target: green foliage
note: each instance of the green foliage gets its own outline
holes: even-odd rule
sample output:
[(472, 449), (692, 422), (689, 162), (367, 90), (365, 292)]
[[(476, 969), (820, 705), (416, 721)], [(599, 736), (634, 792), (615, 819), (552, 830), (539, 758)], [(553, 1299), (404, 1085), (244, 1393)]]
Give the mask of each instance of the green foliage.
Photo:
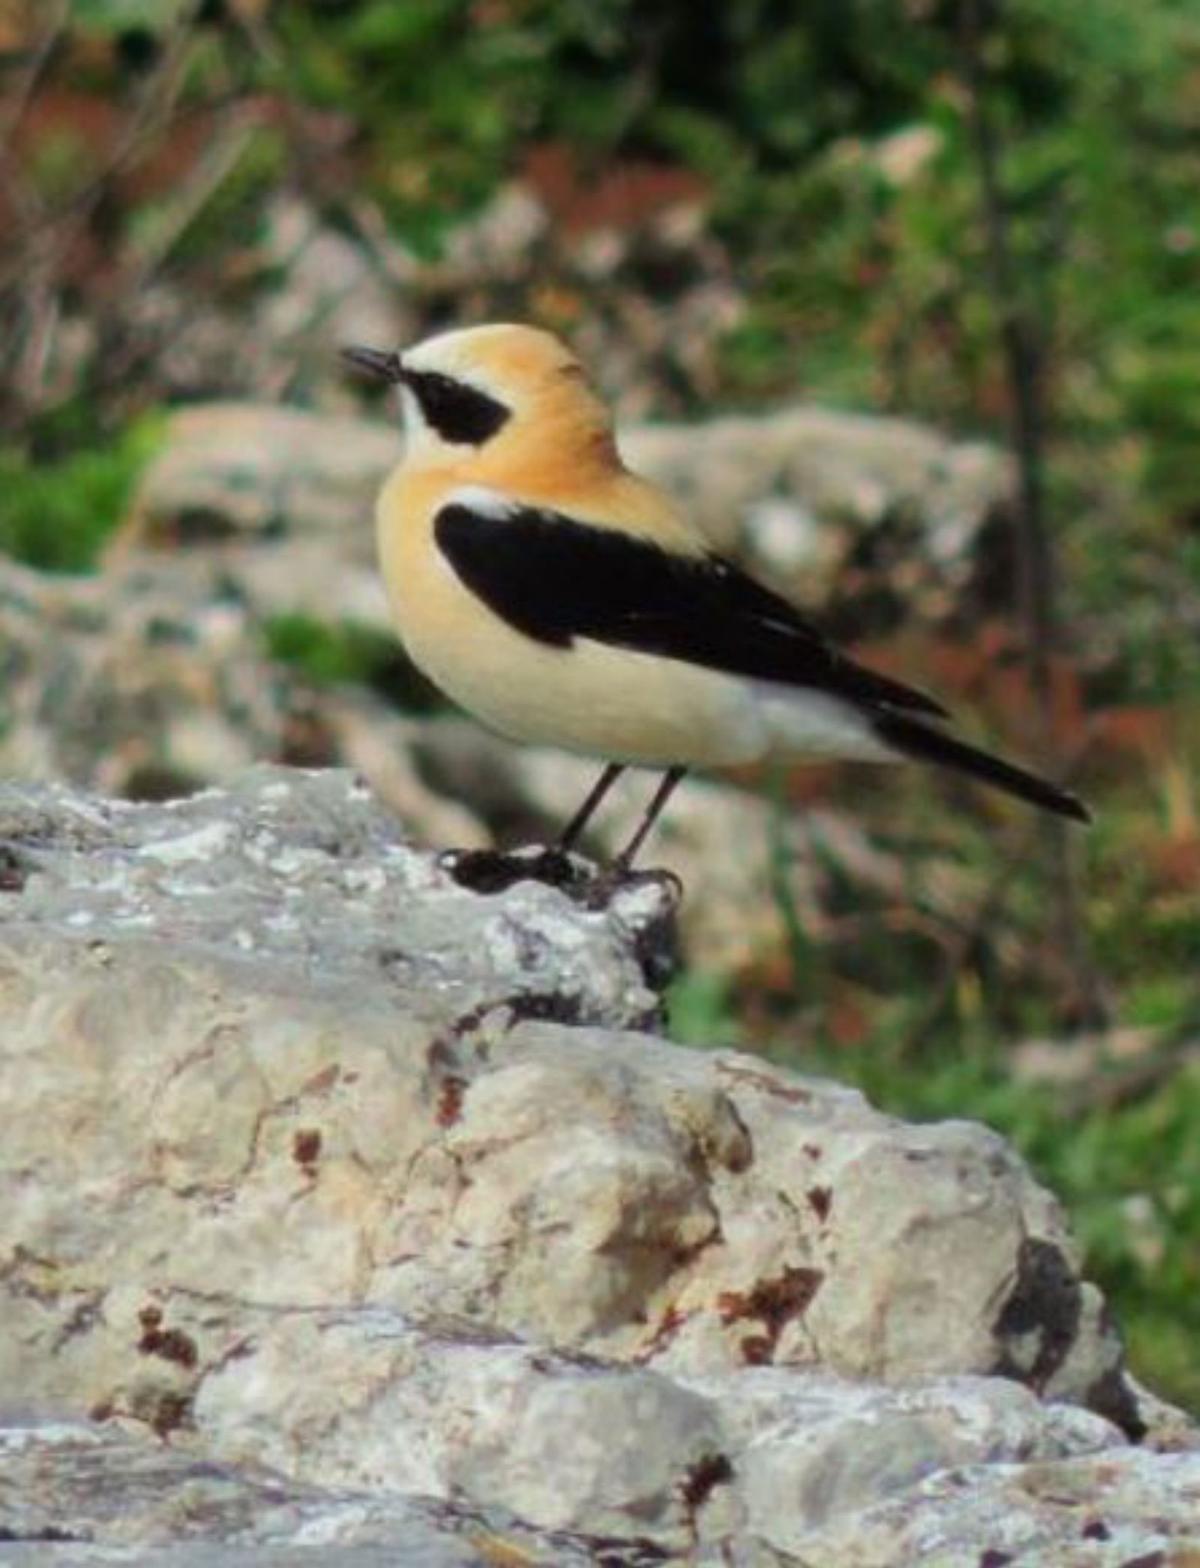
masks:
[(35, 462), (17, 445), (0, 446), (0, 550), (44, 571), (83, 572), (94, 568), (104, 543), (124, 518), (139, 475), (159, 445), (162, 423), (156, 416), (135, 422), (106, 448), (81, 448), (49, 462)]
[(742, 1031), (733, 1013), (732, 984), (727, 976), (685, 970), (672, 983), (666, 995), (670, 1037), (680, 1043), (701, 1047), (736, 1044), (740, 1039)]
[[(201, 262), (234, 242), (252, 243), (259, 233), (264, 205), (286, 176), (288, 153), (285, 137), (277, 127), (261, 126), (249, 134), (237, 160), (188, 220), (169, 248), (169, 257), (175, 266)], [(170, 199), (142, 209), (136, 216), (145, 245), (156, 246), (156, 230), (161, 224), (170, 227), (175, 218)]]
[(188, 0), (73, 0), (73, 23), (82, 31), (94, 34), (118, 34), (130, 28), (164, 31), (186, 11)]
[(348, 622), (332, 625), (299, 612), (272, 617), (263, 628), (269, 656), (293, 667), (316, 685), (359, 683), (374, 689), (399, 708), (412, 712), (428, 712), (441, 706), (441, 697), (409, 662), (396, 639), (367, 626)]

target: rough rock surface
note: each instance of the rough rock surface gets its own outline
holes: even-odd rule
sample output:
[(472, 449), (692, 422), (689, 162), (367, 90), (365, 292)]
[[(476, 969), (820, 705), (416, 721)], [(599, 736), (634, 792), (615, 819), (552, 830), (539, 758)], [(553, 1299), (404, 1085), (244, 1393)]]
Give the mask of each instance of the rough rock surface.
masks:
[(91, 785), (106, 795), (158, 798), (230, 781), (258, 760), (321, 764), (338, 759), (368, 774), (391, 807), (425, 840), (469, 847), (486, 842), (486, 830), (471, 813), (425, 788), (410, 762), (411, 744), (421, 725), (401, 718), (370, 692), (318, 687), (267, 655), (266, 606), (257, 602), (245, 578), (229, 572), (219, 553), (129, 556), (100, 578), (53, 576), (0, 559), (0, 767), (3, 776)]
[[(314, 685), (299, 672), (269, 658), (264, 628), (273, 602), (283, 609), (285, 573), (265, 600), (251, 563), (264, 563), (275, 546), (249, 547), (235, 566), (218, 547), (173, 555), (135, 552), (99, 579), (52, 577), (0, 560), (0, 662), (4, 722), (0, 724), (0, 771), (9, 776), (91, 785), (107, 795), (160, 798), (231, 781), (256, 761), (348, 765), (364, 775), (417, 840), (469, 848), (556, 832), (594, 781), (597, 765), (559, 753), (512, 746), (458, 715), (405, 717), (368, 689)], [(681, 940), (691, 967), (733, 974), (788, 950), (787, 917), (777, 894), (779, 856), (797, 868), (790, 891), (812, 940), (833, 943), (841, 885), (850, 877), (866, 896), (919, 901), (953, 931), (980, 894), (948, 857), (926, 855), (914, 869), (872, 845), (847, 816), (826, 810), (796, 812), (781, 822), (765, 794), (697, 778), (678, 790), (653, 840), (654, 857), (684, 878), (692, 895), (681, 908)], [(617, 787), (589, 831), (588, 846), (609, 857), (628, 838), (649, 797), (650, 775), (632, 771)], [(309, 541), (325, 564), (315, 577), (328, 583), (328, 546)]]
[(1150, 1420), (1054, 1203), (997, 1136), (965, 1122), (913, 1128), (876, 1113), (855, 1093), (725, 1051), (687, 1052), (648, 1032), (668, 951), (673, 889), (654, 877), (614, 890), (579, 866), (553, 886), (509, 863), (487, 895), (410, 845), (351, 776), (261, 769), (233, 789), (165, 807), (116, 805), (61, 789), (6, 787), (0, 796), (0, 1427), (0, 1535), (59, 1565), (132, 1549), (146, 1562), (272, 1561), (271, 1551), (323, 1542), (330, 1562), (428, 1562), (853, 1564), (1126, 1563), (1139, 1553), (1200, 1549), (1200, 1454), (1155, 1454), (1131, 1444)]

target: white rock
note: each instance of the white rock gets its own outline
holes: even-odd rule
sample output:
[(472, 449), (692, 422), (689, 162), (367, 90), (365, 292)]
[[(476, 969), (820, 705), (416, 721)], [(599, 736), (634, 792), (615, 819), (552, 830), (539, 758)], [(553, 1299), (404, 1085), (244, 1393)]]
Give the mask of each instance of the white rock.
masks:
[[(504, 891), (478, 896), (405, 842), (348, 775), (267, 771), (183, 803), (118, 809), (64, 789), (0, 788), (6, 875), (0, 899), (0, 1409), (102, 1417), (105, 1434), (0, 1441), (0, 1531), (17, 1541), (76, 1527), (100, 1548), (184, 1546), (196, 1529), (188, 1498), (210, 1522), (204, 1548), (299, 1539), (424, 1552), (441, 1568), (470, 1508), (564, 1565), (604, 1550), (613, 1562), (972, 1566), (987, 1549), (1044, 1561), (1123, 1563), (1169, 1544), (1200, 1547), (1197, 1459), (1130, 1448), (1146, 1424), (1179, 1447), (1196, 1441), (1187, 1421), (1142, 1399), (1054, 1203), (997, 1135), (964, 1122), (912, 1128), (875, 1112), (858, 1094), (727, 1051), (689, 1052), (654, 1036), (646, 951), (663, 965), (671, 898), (660, 883), (613, 895), (585, 879), (568, 891), (529, 880), (530, 859)], [(139, 1447), (111, 1507), (79, 1480), (111, 1473), (113, 1423), (172, 1443)], [(207, 845), (165, 866), (148, 845)], [(194, 1491), (172, 1467), (187, 1453), (197, 1462)], [(55, 1481), (49, 1492), (29, 1487), (30, 1465)]]

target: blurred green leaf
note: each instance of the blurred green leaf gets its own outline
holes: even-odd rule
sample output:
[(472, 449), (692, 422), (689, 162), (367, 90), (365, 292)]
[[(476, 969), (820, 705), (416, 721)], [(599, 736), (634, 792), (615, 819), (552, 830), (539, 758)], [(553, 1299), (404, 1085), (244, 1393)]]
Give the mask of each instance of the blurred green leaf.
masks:
[(162, 424), (160, 417), (147, 417), (133, 423), (105, 448), (78, 451), (53, 463), (35, 464), (20, 448), (0, 446), (0, 551), (46, 571), (84, 572), (93, 568), (106, 541), (125, 518), (136, 481), (161, 442)]

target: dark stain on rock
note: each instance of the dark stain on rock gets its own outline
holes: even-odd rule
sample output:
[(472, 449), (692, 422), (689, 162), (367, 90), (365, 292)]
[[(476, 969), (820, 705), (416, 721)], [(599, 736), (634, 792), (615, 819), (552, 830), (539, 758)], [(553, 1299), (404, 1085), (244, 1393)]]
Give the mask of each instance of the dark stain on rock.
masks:
[(748, 1335), (741, 1340), (739, 1346), (744, 1362), (749, 1365), (764, 1365), (770, 1363), (774, 1347), (772, 1339), (765, 1335)]
[[(1024, 1383), (1041, 1394), (1076, 1342), (1081, 1316), (1081, 1285), (1060, 1249), (1046, 1240), (1026, 1237), (1017, 1251), (1017, 1280), (993, 1327), (1000, 1349), (994, 1372)], [(1036, 1348), (1028, 1365), (1017, 1359), (1024, 1347), (1010, 1343), (1026, 1339), (1036, 1335)]]
[(513, 996), (506, 1001), (514, 1023), (528, 1021), (546, 1021), (571, 1026), (578, 1026), (584, 1022), (578, 997), (551, 992)]
[(456, 1075), (448, 1075), (441, 1080), (437, 1096), (436, 1115), (437, 1125), (444, 1129), (453, 1125), (460, 1119), (467, 1083), (463, 1077)]
[(401, 948), (390, 946), (380, 949), (376, 956), (376, 961), (390, 978), (400, 981), (407, 981), (411, 976), (415, 967), (415, 961), (412, 956)]
[[(1069, 1354), (1078, 1337), (1082, 1305), (1081, 1284), (1059, 1248), (1042, 1239), (1026, 1238), (1018, 1249), (1016, 1282), (993, 1327), (1000, 1348), (992, 1371), (1023, 1383), (1041, 1395)], [(1131, 1441), (1139, 1442), (1148, 1431), (1138, 1412), (1137, 1404), (1118, 1364), (1104, 1371), (1086, 1390), (1086, 1406), (1117, 1425)]]
[(17, 849), (11, 844), (0, 845), (0, 893), (18, 894), (23, 890), (28, 879), (29, 869), (26, 862)]
[(317, 1072), (301, 1086), (300, 1094), (326, 1096), (337, 1084), (341, 1076), (341, 1069), (339, 1064), (331, 1063)]
[(729, 1115), (737, 1127), (740, 1136), (729, 1145), (723, 1162), (727, 1170), (732, 1174), (737, 1175), (749, 1170), (754, 1163), (755, 1151), (752, 1135), (734, 1103), (727, 1099), (723, 1102)]
[(646, 986), (655, 993), (661, 993), (681, 970), (681, 949), (678, 920), (678, 910), (682, 901), (682, 885), (677, 877), (669, 871), (652, 871), (641, 874), (644, 880), (662, 884), (666, 894), (656, 914), (633, 930), (633, 950)]
[(1085, 1395), (1087, 1406), (1119, 1427), (1132, 1442), (1139, 1443), (1147, 1436), (1148, 1428), (1139, 1413), (1136, 1399), (1119, 1366), (1113, 1366), (1100, 1375), (1087, 1389)]
[(634, 1358), (641, 1365), (652, 1359), (670, 1344), (691, 1315), (682, 1311), (676, 1305), (672, 1304), (666, 1308), (648, 1341)]
[(34, 1530), (24, 1531), (0, 1526), (0, 1541), (14, 1544), (27, 1543), (59, 1543), (82, 1542), (89, 1538), (85, 1535), (77, 1534), (52, 1525), (47, 1525)]
[(322, 1134), (318, 1128), (301, 1128), (294, 1133), (292, 1143), (292, 1157), (296, 1164), (300, 1166), (306, 1176), (313, 1177), (316, 1173), (316, 1168), (322, 1146)]
[[(788, 1083), (763, 1070), (722, 1062), (717, 1065), (721, 1075), (738, 1083), (744, 1083), (788, 1104), (806, 1104), (811, 1102), (813, 1096), (809, 1090)], [(805, 1145), (805, 1151), (817, 1157), (820, 1151)]]
[(733, 1479), (734, 1469), (726, 1454), (718, 1453), (704, 1456), (689, 1468), (680, 1487), (680, 1495), (685, 1508), (692, 1518), (707, 1501), (712, 1492), (718, 1485), (727, 1484)]
[(748, 1292), (724, 1292), (718, 1297), (717, 1308), (723, 1322), (727, 1324), (739, 1321), (757, 1321), (763, 1326), (764, 1334), (744, 1338), (741, 1344), (743, 1357), (752, 1364), (761, 1364), (772, 1359), (780, 1335), (787, 1322), (804, 1315), (825, 1278), (821, 1271), (801, 1266), (785, 1266), (782, 1273), (773, 1279), (761, 1280)]
[(152, 1429), (160, 1439), (166, 1440), (172, 1432), (189, 1425), (191, 1421), (191, 1395), (164, 1391), (159, 1391), (150, 1410), (144, 1413)]
[(142, 1331), (137, 1347), (141, 1354), (152, 1355), (179, 1365), (189, 1370), (195, 1368), (198, 1358), (197, 1347), (191, 1337), (182, 1330), (162, 1327), (162, 1310), (154, 1304), (141, 1309), (138, 1316)]
[[(677, 1560), (670, 1551), (643, 1537), (598, 1537), (589, 1535), (586, 1539), (587, 1549), (594, 1554), (595, 1568), (654, 1568), (658, 1565)], [(581, 1544), (580, 1538), (562, 1535), (562, 1539), (577, 1547)]]
[(813, 1186), (806, 1192), (806, 1198), (810, 1206), (820, 1222), (824, 1223), (827, 1219), (831, 1209), (833, 1196), (831, 1188), (824, 1186)]
[(1105, 1523), (1099, 1519), (1087, 1521), (1083, 1527), (1081, 1533), (1082, 1537), (1089, 1540), (1106, 1541), (1111, 1538), (1111, 1532)]

